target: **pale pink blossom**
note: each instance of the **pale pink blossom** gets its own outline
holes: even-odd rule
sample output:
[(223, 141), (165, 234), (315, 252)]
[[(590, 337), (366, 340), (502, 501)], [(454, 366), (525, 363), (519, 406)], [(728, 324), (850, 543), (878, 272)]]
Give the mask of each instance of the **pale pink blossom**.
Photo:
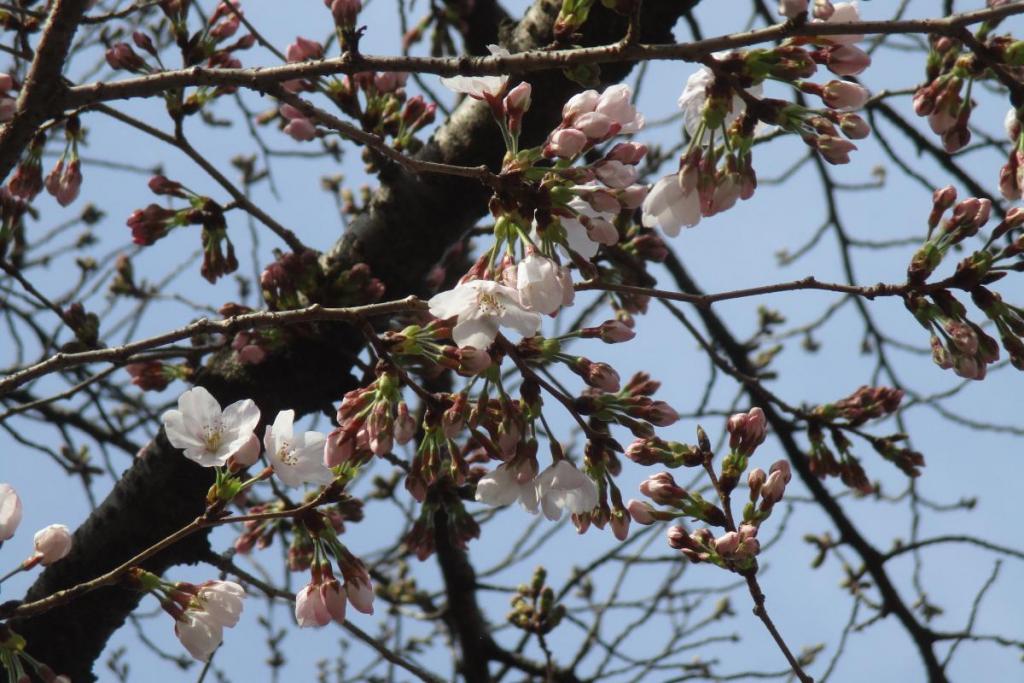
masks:
[(544, 150), (546, 156), (570, 159), (581, 153), (588, 143), (587, 136), (582, 132), (574, 128), (561, 128), (552, 133)]
[(310, 583), (299, 591), (296, 595), (295, 608), (295, 617), (299, 627), (322, 627), (329, 623), (332, 618), (318, 584)]
[(627, 504), (627, 509), (634, 522), (643, 525), (648, 525), (653, 524), (656, 520), (653, 514), (653, 507), (648, 503), (634, 499), (630, 499)]
[(213, 618), (211, 614), (205, 611), (188, 609), (175, 622), (175, 633), (181, 643), (192, 657), (200, 661), (207, 661), (223, 640), (223, 626)]
[(793, 18), (803, 14), (807, 11), (808, 5), (808, 0), (780, 0), (778, 10), (779, 14), (788, 18)]
[(500, 327), (508, 327), (527, 337), (537, 334), (541, 323), (541, 314), (522, 307), (518, 292), (514, 289), (490, 280), (473, 280), (457, 285), (454, 289), (439, 293), (428, 301), (430, 313), (439, 319), (458, 318), (452, 332), (455, 343), (460, 347), (469, 346), (479, 349), (486, 349), (493, 343)]
[[(456, 93), (462, 93), (479, 100), (496, 99), (504, 93), (508, 79), (507, 75), (499, 76), (458, 76), (441, 78), (441, 83)], [(510, 56), (509, 50), (490, 44), (488, 48), (492, 56), (506, 57)]]
[(537, 487), (533, 478), (521, 476), (514, 468), (502, 464), (481, 478), (477, 483), (475, 497), (478, 502), (493, 506), (506, 506), (518, 501), (523, 508), (532, 513), (536, 513), (538, 509), (538, 498)]
[(5, 483), (0, 483), (0, 544), (13, 537), (22, 518), (22, 503), (17, 493), (13, 487)]
[(632, 185), (637, 180), (637, 171), (636, 167), (616, 160), (605, 160), (594, 165), (594, 170), (598, 179), (606, 185), (612, 188), (619, 189), (624, 189)]
[(826, 105), (832, 108), (847, 111), (858, 109), (864, 106), (870, 96), (866, 88), (858, 84), (846, 81), (833, 80), (824, 85), (822, 92), (822, 98)]
[[(839, 24), (860, 21), (859, 7), (856, 1), (846, 2), (833, 3), (833, 10), (831, 14), (828, 18), (823, 20), (824, 23), (835, 24)], [(834, 44), (841, 45), (850, 45), (863, 40), (864, 36), (861, 34), (843, 34), (841, 35), (831, 35), (823, 37)]]
[[(702, 66), (688, 78), (683, 91), (678, 100), (678, 106), (683, 112), (684, 124), (688, 132), (692, 135), (696, 135), (700, 127), (703, 117), (705, 103), (707, 99), (707, 88), (714, 82), (714, 74), (708, 67)], [(745, 101), (740, 97), (734, 94), (729, 113), (725, 116), (723, 126), (728, 127), (745, 112)], [(761, 83), (747, 88), (747, 92), (755, 97), (761, 97), (763, 90)], [(720, 57), (728, 54), (728, 52), (719, 52), (714, 55)]]
[(642, 222), (645, 227), (659, 227), (668, 236), (677, 236), (683, 227), (693, 227), (701, 221), (701, 209), (699, 193), (690, 184), (685, 176), (691, 172), (685, 169), (677, 173), (662, 178), (655, 184), (647, 195), (642, 205)]
[(316, 431), (311, 431), (295, 434), (293, 428), (294, 410), (286, 410), (278, 413), (272, 426), (267, 427), (264, 437), (264, 445), (266, 453), (274, 472), (286, 486), (295, 487), (308, 483), (317, 485), (330, 483), (333, 479), (333, 474), (324, 464), (323, 460), (325, 441), (325, 435)]
[(52, 524), (36, 532), (33, 539), (34, 551), (31, 561), (47, 566), (62, 559), (70, 552), (72, 545), (72, 535), (67, 526), (60, 524)]
[(527, 309), (543, 314), (554, 314), (563, 304), (565, 294), (559, 266), (551, 259), (532, 252), (518, 263), (516, 280), (520, 303)]
[(209, 614), (212, 619), (224, 627), (234, 627), (239, 621), (244, 605), (245, 592), (243, 587), (237, 583), (231, 581), (211, 580), (200, 585), (195, 600), (196, 606)]
[(562, 114), (564, 123), (571, 124), (578, 116), (595, 111), (601, 96), (594, 90), (586, 90), (572, 96), (563, 107)]
[(372, 615), (374, 612), (373, 602), (375, 597), (371, 581), (368, 575), (364, 575), (360, 577), (350, 577), (346, 579), (345, 590), (348, 600), (356, 610), (364, 614)]
[(203, 466), (223, 466), (230, 457), (238, 455), (244, 459), (251, 459), (254, 446), (258, 451), (258, 442), (253, 443), (254, 431), (260, 419), (260, 411), (252, 400), (246, 399), (233, 403), (222, 411), (220, 405), (204, 387), (195, 387), (181, 394), (178, 400), (178, 410), (167, 410), (161, 418), (168, 441), (176, 448), (183, 449), (185, 456)]
[(629, 86), (624, 84), (616, 84), (605, 89), (596, 101), (594, 111), (608, 117), (619, 126), (619, 132), (625, 134), (634, 133), (643, 128), (645, 121), (643, 115), (638, 112), (632, 103), (632, 92)]
[(286, 49), (286, 60), (291, 63), (301, 62), (307, 60), (321, 59), (324, 53), (324, 49), (322, 44), (318, 42), (298, 36), (294, 42), (288, 45)]
[(590, 478), (566, 460), (559, 460), (538, 475), (536, 482), (537, 493), (543, 513), (550, 521), (556, 521), (561, 518), (563, 509), (573, 514), (579, 514), (593, 510), (599, 500), (596, 486)]
[[(615, 121), (610, 117), (600, 112), (595, 111), (583, 114), (577, 117), (573, 123), (573, 128), (580, 131), (590, 140), (598, 140), (603, 139), (611, 133), (617, 132), (617, 125)], [(613, 127), (616, 127), (614, 132)]]

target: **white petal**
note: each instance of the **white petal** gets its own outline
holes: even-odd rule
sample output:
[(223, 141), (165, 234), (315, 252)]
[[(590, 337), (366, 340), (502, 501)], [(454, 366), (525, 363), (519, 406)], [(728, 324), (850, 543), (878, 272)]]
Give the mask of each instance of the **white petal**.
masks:
[(439, 292), (428, 301), (429, 311), (432, 315), (440, 319), (445, 319), (462, 315), (476, 307), (477, 288), (468, 283), (464, 283), (450, 290)]
[(245, 438), (255, 430), (259, 422), (260, 416), (260, 410), (250, 398), (233, 403), (224, 409), (222, 419), (225, 429)]
[(469, 317), (460, 321), (453, 329), (453, 339), (459, 347), (471, 346), (477, 349), (486, 349), (493, 343), (498, 331), (499, 325), (498, 320), (492, 316)]

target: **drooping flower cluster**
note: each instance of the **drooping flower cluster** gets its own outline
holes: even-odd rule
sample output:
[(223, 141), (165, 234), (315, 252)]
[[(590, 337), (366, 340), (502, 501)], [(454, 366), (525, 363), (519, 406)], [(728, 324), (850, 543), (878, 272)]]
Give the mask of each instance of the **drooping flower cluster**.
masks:
[[(758, 182), (752, 164), (751, 150), (759, 125), (774, 125), (801, 136), (804, 142), (830, 163), (847, 163), (855, 145), (847, 139), (861, 139), (870, 133), (865, 121), (851, 111), (864, 105), (869, 95), (861, 85), (839, 79), (820, 84), (804, 80), (815, 74), (819, 63), (840, 76), (858, 75), (870, 64), (870, 57), (854, 45), (863, 35), (833, 35), (788, 40), (777, 48), (718, 53), (689, 78), (678, 103), (691, 139), (688, 150), (682, 155), (679, 171), (657, 181), (643, 203), (643, 225), (660, 228), (673, 237), (684, 227), (694, 227), (701, 219), (729, 209), (739, 200), (751, 198)], [(820, 97), (826, 109), (816, 111), (790, 102), (761, 98), (763, 81), (775, 80), (790, 84), (804, 93)], [(825, 21), (842, 23), (859, 20), (856, 3), (827, 4), (830, 9)], [(780, 9), (787, 17), (805, 12), (807, 3), (783, 3)], [(814, 50), (803, 47), (809, 43), (817, 46)]]

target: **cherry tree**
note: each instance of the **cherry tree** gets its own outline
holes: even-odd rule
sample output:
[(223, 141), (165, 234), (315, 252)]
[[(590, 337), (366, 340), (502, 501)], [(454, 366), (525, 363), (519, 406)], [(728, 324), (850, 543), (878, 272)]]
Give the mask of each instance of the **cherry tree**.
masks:
[(7, 446), (0, 482), (0, 666), (10, 681), (127, 680), (156, 665), (161, 678), (317, 677), (321, 680), (842, 680), (874, 675), (933, 682), (1008, 671), (1024, 646), (1011, 588), (1024, 558), (1010, 505), (1020, 475), (1020, 375), (1024, 367), (1024, 209), (1024, 47), (1021, 2), (976, 3), (654, 0), (452, 0), (418, 3), (63, 0), (0, 3), (6, 66), (0, 77), (0, 286), (4, 324), (0, 423)]

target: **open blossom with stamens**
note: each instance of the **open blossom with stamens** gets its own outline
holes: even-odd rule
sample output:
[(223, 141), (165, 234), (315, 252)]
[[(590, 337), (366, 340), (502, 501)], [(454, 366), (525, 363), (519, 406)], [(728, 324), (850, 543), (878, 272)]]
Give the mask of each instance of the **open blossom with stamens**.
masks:
[(223, 628), (236, 626), (244, 605), (245, 590), (239, 584), (229, 581), (215, 581), (207, 582), (198, 587), (191, 587), (195, 594), (188, 606), (176, 619), (175, 633), (182, 644), (194, 658), (206, 662), (223, 640)]
[(12, 538), (22, 518), (22, 504), (18, 495), (13, 487), (5, 483), (0, 483), (0, 543)]
[(275, 473), (286, 486), (295, 487), (308, 483), (315, 484), (327, 484), (333, 480), (333, 475), (323, 462), (325, 437), (321, 432), (311, 431), (295, 434), (293, 428), (294, 410), (286, 410), (278, 413), (272, 426), (267, 428), (264, 438), (264, 444), (268, 458)]
[(556, 521), (561, 518), (562, 510), (567, 510), (572, 514), (579, 514), (592, 511), (598, 502), (598, 495), (596, 486), (590, 478), (566, 460), (560, 460), (539, 474), (536, 480), (537, 493), (543, 513), (550, 521)]
[(260, 411), (252, 400), (246, 399), (233, 403), (222, 411), (220, 405), (204, 387), (193, 387), (179, 397), (177, 410), (169, 410), (161, 416), (167, 437), (175, 448), (184, 449), (185, 456), (203, 466), (223, 466), (233, 455), (249, 461), (253, 451), (259, 451), (259, 442), (254, 432), (260, 417)]
[[(479, 100), (494, 99), (503, 96), (509, 76), (501, 76), (455, 76), (440, 79), (443, 85), (455, 92), (465, 94)], [(496, 45), (487, 45), (492, 56), (507, 57), (511, 55), (509, 51)]]
[(453, 339), (459, 347), (471, 346), (477, 349), (487, 349), (494, 341), (500, 327), (509, 327), (527, 337), (536, 334), (540, 327), (541, 317), (539, 313), (525, 309), (520, 302), (518, 292), (513, 288), (488, 280), (473, 280), (457, 285), (454, 289), (439, 293), (429, 300), (429, 312), (439, 319), (457, 318), (457, 323), (452, 331)]

